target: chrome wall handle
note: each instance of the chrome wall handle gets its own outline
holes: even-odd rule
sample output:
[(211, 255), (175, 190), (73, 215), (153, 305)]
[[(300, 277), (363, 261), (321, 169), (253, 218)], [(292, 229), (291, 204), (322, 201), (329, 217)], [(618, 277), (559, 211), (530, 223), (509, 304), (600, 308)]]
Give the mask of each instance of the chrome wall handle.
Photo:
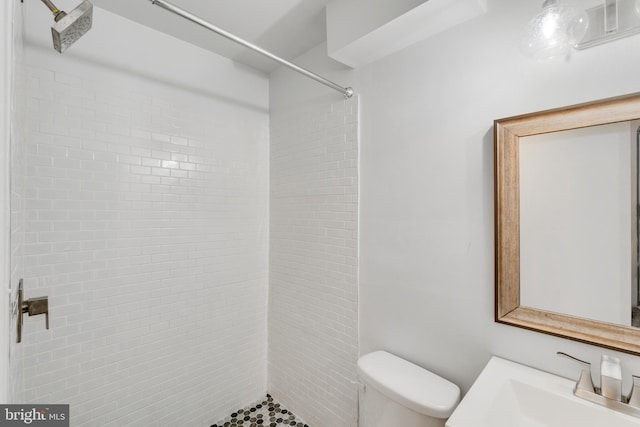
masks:
[(49, 316), (48, 297), (46, 296), (33, 298), (26, 300), (23, 299), (23, 279), (20, 279), (18, 287), (18, 303), (17, 307), (18, 311), (17, 326), (17, 343), (21, 342), (23, 326), (23, 317), (24, 313), (28, 313), (31, 316), (44, 314), (46, 318), (45, 323), (46, 329), (49, 329)]

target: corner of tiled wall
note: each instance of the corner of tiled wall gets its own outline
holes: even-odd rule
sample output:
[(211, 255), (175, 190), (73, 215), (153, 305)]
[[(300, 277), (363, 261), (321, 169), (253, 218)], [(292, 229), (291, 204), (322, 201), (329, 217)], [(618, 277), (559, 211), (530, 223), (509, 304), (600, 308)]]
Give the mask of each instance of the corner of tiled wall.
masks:
[(271, 193), (270, 222), (271, 226), (269, 318), (269, 391), (288, 408), (314, 426), (355, 427), (357, 406), (356, 367), (358, 347), (358, 98), (347, 100), (305, 106), (296, 110), (271, 111)]

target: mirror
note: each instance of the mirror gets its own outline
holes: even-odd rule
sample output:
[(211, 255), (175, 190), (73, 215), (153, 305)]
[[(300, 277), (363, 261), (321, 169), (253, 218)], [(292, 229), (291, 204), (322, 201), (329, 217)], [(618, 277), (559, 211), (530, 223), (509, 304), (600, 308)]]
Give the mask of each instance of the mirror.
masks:
[(638, 129), (640, 122), (640, 93), (626, 96), (498, 120), (494, 124), (496, 252), (496, 321), (640, 355), (640, 329), (632, 326), (637, 325), (638, 289), (638, 216), (636, 211), (638, 188)]
[(622, 122), (523, 137), (519, 141), (520, 197), (520, 289), (522, 305), (628, 326), (632, 326), (632, 308), (638, 305), (632, 298), (637, 286), (631, 273), (637, 269), (637, 245), (633, 245), (632, 225), (638, 215), (632, 210), (633, 182), (637, 182), (637, 170), (632, 165), (632, 151), (637, 145), (637, 121)]

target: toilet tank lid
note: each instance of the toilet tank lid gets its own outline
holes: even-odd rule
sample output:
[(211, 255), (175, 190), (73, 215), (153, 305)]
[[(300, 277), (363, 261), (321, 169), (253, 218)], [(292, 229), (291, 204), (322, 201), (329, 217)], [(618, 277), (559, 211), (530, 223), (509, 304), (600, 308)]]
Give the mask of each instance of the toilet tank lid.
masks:
[(376, 351), (361, 357), (358, 361), (358, 373), (361, 380), (381, 393), (400, 404), (419, 413), (436, 418), (445, 419), (450, 416), (460, 399), (460, 390), (458, 386), (443, 378), (425, 369), (385, 351)]

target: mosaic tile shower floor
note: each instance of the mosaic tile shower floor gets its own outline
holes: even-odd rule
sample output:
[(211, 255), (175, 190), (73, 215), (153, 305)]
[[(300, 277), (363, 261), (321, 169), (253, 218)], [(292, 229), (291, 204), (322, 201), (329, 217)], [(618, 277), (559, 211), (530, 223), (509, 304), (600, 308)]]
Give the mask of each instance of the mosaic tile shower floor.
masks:
[(269, 395), (267, 394), (265, 400), (254, 405), (237, 411), (210, 427), (279, 427), (283, 426), (308, 427), (308, 425), (296, 418), (294, 414), (284, 408)]

